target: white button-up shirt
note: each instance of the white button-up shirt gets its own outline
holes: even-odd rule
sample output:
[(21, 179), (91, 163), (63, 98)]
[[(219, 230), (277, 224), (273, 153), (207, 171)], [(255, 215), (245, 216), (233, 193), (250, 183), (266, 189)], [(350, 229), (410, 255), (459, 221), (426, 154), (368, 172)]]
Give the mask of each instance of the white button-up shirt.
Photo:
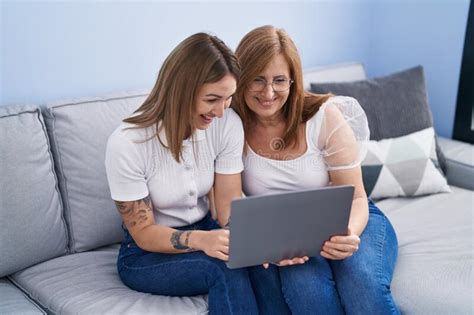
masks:
[[(106, 171), (112, 198), (117, 201), (128, 201), (139, 200), (150, 195), (154, 210), (154, 214), (156, 223), (172, 227), (179, 227), (195, 223), (204, 217), (209, 210), (209, 203), (206, 196), (213, 185), (214, 179), (214, 173), (227, 174), (235, 174), (243, 171), (242, 154), (244, 139), (243, 127), (240, 118), (232, 109), (227, 109), (221, 119), (216, 118), (207, 130), (196, 130), (194, 136), (183, 141), (182, 162), (178, 163), (173, 157), (168, 149), (162, 145), (154, 135), (156, 130), (155, 126), (137, 129), (125, 129), (133, 125), (123, 123), (115, 130), (109, 138), (106, 151)], [(159, 137), (164, 145), (168, 144), (163, 130)]]

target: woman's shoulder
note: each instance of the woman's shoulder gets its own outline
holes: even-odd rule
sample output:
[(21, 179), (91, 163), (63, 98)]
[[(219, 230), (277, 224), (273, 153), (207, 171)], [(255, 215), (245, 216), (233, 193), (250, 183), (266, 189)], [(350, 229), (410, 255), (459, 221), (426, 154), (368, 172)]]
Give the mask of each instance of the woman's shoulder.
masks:
[(321, 119), (325, 116), (331, 117), (338, 116), (340, 117), (341, 115), (347, 118), (354, 116), (358, 116), (364, 110), (356, 99), (349, 96), (341, 96), (337, 95), (331, 97), (323, 103), (318, 111), (312, 118), (313, 120)]
[(153, 126), (142, 128), (136, 128), (136, 126), (128, 123), (122, 122), (112, 133), (109, 137), (108, 141), (109, 145), (122, 146), (127, 146), (135, 143), (142, 143), (144, 142), (155, 134), (154, 130), (157, 129)]
[(308, 122), (310, 131), (317, 139), (321, 133), (321, 128), (328, 128), (331, 126), (338, 126), (342, 123), (347, 122), (353, 129), (362, 130), (368, 129), (366, 116), (364, 110), (355, 98), (348, 96), (333, 96), (323, 103), (318, 111)]
[(333, 107), (335, 106), (339, 108), (342, 107), (347, 107), (356, 106), (360, 107), (360, 105), (358, 101), (354, 97), (348, 96), (337, 95), (335, 96), (329, 97), (327, 101), (323, 103), (321, 107), (327, 108), (328, 107)]
[(226, 117), (227, 121), (232, 124), (242, 124), (241, 118), (240, 117), (232, 108), (228, 108), (228, 109), (224, 111), (224, 117)]
[(213, 129), (221, 131), (234, 128), (242, 128), (242, 122), (239, 116), (233, 109), (229, 108), (224, 111), (223, 117), (219, 118), (215, 119), (215, 120), (212, 125), (211, 124), (212, 128)]

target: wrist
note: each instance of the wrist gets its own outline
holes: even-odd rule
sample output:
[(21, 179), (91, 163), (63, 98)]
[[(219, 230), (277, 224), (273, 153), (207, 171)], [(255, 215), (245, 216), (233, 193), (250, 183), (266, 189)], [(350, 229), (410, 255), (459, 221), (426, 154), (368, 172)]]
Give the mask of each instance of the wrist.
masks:
[(202, 238), (205, 233), (207, 233), (207, 231), (195, 230), (193, 230), (189, 236), (188, 243), (189, 244), (188, 246), (196, 250), (202, 250)]

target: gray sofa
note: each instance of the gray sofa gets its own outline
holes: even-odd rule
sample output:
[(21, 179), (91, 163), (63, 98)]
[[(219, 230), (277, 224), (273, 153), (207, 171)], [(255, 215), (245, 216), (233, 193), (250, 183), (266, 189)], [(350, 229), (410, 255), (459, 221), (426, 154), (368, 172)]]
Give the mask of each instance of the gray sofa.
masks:
[[(146, 90), (100, 98), (86, 98), (53, 103), (42, 106), (0, 106), (0, 227), (0, 314), (41, 314), (46, 313), (69, 314), (198, 314), (207, 313), (206, 296), (181, 297), (156, 296), (132, 291), (120, 282), (115, 265), (122, 233), (120, 219), (109, 196), (104, 166), (105, 143), (111, 131), (145, 99)], [(413, 198), (390, 198), (377, 203), (392, 221), (399, 237), (399, 256), (393, 281), (393, 294), (403, 313), (408, 314), (472, 314), (473, 291), (472, 287), (473, 177), (473, 146), (448, 139), (439, 139), (447, 159), (447, 177), (453, 192)], [(358, 79), (365, 74), (359, 63), (305, 72), (305, 81), (344, 79)]]

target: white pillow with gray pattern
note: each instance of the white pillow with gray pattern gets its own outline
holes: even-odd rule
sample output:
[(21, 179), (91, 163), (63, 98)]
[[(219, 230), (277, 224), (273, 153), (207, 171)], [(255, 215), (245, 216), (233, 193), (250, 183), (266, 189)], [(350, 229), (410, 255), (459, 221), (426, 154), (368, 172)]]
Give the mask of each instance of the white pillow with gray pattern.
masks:
[(373, 140), (369, 141), (367, 154), (362, 163), (363, 178), (366, 191), (369, 196), (375, 199), (403, 196), (415, 196), (446, 192), (452, 192), (445, 178), (436, 166), (437, 164), (436, 145), (434, 135), (434, 129), (430, 127), (401, 137), (384, 139), (379, 141)]

